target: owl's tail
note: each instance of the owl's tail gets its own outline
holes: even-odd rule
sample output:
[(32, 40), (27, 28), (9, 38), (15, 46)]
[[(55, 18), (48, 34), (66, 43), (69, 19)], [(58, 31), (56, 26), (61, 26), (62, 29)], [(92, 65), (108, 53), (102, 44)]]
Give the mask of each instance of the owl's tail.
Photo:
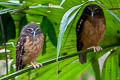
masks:
[(79, 61), (82, 63), (80, 64), (84, 64), (86, 61), (86, 54), (81, 54), (83, 55), (79, 55)]

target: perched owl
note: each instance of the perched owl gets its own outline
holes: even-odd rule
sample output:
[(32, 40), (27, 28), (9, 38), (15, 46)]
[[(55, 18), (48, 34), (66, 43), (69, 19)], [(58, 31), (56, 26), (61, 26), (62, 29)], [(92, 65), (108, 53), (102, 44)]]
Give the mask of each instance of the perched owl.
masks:
[(19, 38), (17, 42), (16, 49), (16, 70), (19, 70), (25, 67), (26, 66), (24, 65), (31, 64), (34, 68), (39, 67), (43, 64), (37, 63), (35, 63), (36, 58), (40, 55), (40, 53), (42, 50), (44, 43), (44, 36), (39, 26), (38, 26), (33, 22), (31, 22), (31, 23), (24, 26), (22, 30)]
[[(103, 11), (101, 10), (103, 9), (98, 6), (94, 4), (90, 4), (92, 5), (89, 5), (86, 7), (85, 8), (78, 22), (77, 21), (76, 30), (77, 46), (77, 51), (85, 50), (86, 49), (91, 47), (95, 48), (95, 46), (97, 50), (97, 48), (101, 49), (101, 48), (97, 46), (101, 41), (102, 40), (104, 36), (106, 23)], [(79, 55), (79, 59), (82, 64), (84, 64), (86, 61), (86, 53), (82, 54), (84, 55)]]

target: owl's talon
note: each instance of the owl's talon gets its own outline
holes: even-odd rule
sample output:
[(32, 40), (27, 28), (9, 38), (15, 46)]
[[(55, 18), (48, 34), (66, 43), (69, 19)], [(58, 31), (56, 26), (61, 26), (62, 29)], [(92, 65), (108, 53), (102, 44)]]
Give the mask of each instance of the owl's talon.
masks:
[(31, 64), (34, 68), (38, 68), (42, 66), (42, 63), (31, 62)]
[(90, 49), (92, 48), (94, 52), (97, 52), (102, 50), (102, 47), (98, 46), (94, 46), (87, 48)]
[(43, 66), (42, 63), (39, 63), (40, 67)]

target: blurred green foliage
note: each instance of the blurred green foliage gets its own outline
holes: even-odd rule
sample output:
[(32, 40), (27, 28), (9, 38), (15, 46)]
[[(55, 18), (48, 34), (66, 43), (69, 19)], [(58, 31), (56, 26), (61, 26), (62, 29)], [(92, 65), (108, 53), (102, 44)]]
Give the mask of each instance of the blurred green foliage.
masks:
[[(25, 1), (21, 0), (20, 0), (20, 4), (18, 0), (0, 0), (0, 5), (1, 9), (0, 13), (3, 14), (0, 16), (4, 15), (9, 16), (1, 20), (7, 25), (3, 25), (4, 27), (8, 27), (10, 29), (5, 29), (8, 35), (10, 36), (7, 37), (8, 42), (12, 42), (16, 45), (17, 40), (21, 30), (24, 25), (32, 21), (36, 22), (41, 28), (45, 34), (46, 36), (46, 45), (45, 50), (46, 50), (44, 55), (40, 55), (36, 61), (41, 62), (49, 60), (53, 58), (56, 58), (57, 48), (56, 50), (57, 43), (56, 45), (59, 32), (60, 25), (61, 23), (62, 17), (65, 13), (67, 11), (74, 6), (79, 5), (88, 0), (65, 0), (65, 3), (64, 0), (26, 0)], [(101, 77), (102, 80), (115, 80), (120, 79), (120, 52), (119, 48), (120, 36), (120, 24), (118, 20), (109, 12), (104, 8), (102, 6), (105, 15), (106, 21), (106, 32), (104, 38), (100, 44), (99, 45), (103, 47), (108, 47), (115, 46), (117, 47), (115, 51), (107, 57), (104, 64), (101, 76), (100, 77), (99, 70), (99, 65), (96, 59), (97, 59), (102, 56), (110, 50), (112, 49), (106, 49), (100, 52), (96, 53), (88, 53), (88, 61), (87, 63), (83, 65), (79, 63), (78, 58), (78, 56), (61, 61), (60, 60), (59, 68), (60, 74), (59, 72), (58, 79), (61, 80), (79, 80), (81, 75), (81, 78), (82, 76), (84, 80), (88, 80), (86, 77), (88, 71), (90, 75), (92, 72), (95, 77), (96, 75), (96, 80)], [(101, 5), (95, 2), (89, 2), (89, 3), (82, 6), (78, 14), (75, 19), (74, 23), (71, 22), (67, 28), (68, 28), (65, 32), (62, 42), (62, 46), (60, 51), (60, 55), (69, 54), (76, 52), (76, 31), (75, 33), (76, 24), (85, 6), (89, 4), (96, 4), (101, 6)], [(57, 63), (53, 63), (48, 65), (44, 67), (44, 66), (39, 69), (36, 69), (29, 72), (27, 72), (17, 77), (14, 78), (17, 80), (25, 80), (29, 79), (34, 80), (56, 80), (56, 71), (58, 67), (57, 68)], [(9, 74), (15, 71), (16, 52), (16, 48), (10, 45), (7, 45), (7, 49), (11, 50), (12, 51), (8, 53), (13, 60), (10, 66)], [(101, 0), (101, 4), (102, 4), (109, 9), (112, 8), (119, 8), (120, 6), (120, 2), (119, 0), (113, 1), (115, 0), (110, 0), (104, 1), (106, 0)], [(119, 12), (120, 14), (119, 10), (113, 10), (112, 12), (116, 14), (119, 18), (120, 17)], [(0, 60), (4, 60), (6, 58), (2, 57), (4, 56), (3, 52), (2, 55), (0, 52)], [(58, 7), (61, 3), (61, 1), (63, 1), (64, 2), (62, 6), (60, 6), (64, 8), (55, 8), (56, 6)], [(15, 12), (17, 10), (21, 10), (22, 8), (23, 10), (17, 13), (12, 13), (11, 11)], [(53, 8), (45, 7), (50, 5), (54, 5), (54, 7)], [(0, 43), (2, 39), (1, 37), (2, 35), (0, 32)], [(28, 7), (29, 5), (29, 9), (25, 9), (24, 11), (24, 7)], [(92, 67), (92, 71), (88, 70)], [(10, 20), (6, 19), (10, 17), (11, 18)], [(4, 21), (4, 19), (8, 21), (11, 21), (9, 22)], [(71, 31), (70, 30), (70, 26), (72, 26)], [(70, 33), (69, 34), (69, 35), (66, 34)], [(8, 24), (9, 23), (10, 23), (12, 24)], [(83, 75), (84, 72), (84, 77)]]

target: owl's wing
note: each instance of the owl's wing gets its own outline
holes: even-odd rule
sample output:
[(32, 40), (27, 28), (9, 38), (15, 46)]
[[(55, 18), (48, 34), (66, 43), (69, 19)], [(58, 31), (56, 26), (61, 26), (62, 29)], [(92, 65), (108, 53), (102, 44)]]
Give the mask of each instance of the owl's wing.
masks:
[(22, 56), (23, 56), (25, 51), (24, 50), (24, 44), (26, 41), (26, 36), (25, 35), (21, 35), (18, 40), (16, 47), (16, 70), (20, 70), (20, 69), (24, 68), (25, 65), (22, 64)]
[(83, 30), (84, 24), (86, 20), (86, 16), (85, 15), (81, 15), (81, 16), (78, 22), (77, 23), (76, 28), (76, 32), (77, 44), (77, 50), (80, 51), (82, 49), (83, 45), (83, 44), (81, 40), (81, 33)]
[[(76, 27), (76, 31), (77, 45), (77, 51), (81, 51), (84, 45), (81, 39), (81, 34), (83, 30), (84, 24), (87, 18), (84, 14), (82, 15), (81, 16), (78, 22), (77, 23)], [(86, 54), (85, 53), (81, 55), (79, 55), (79, 59), (82, 64), (86, 62)]]

